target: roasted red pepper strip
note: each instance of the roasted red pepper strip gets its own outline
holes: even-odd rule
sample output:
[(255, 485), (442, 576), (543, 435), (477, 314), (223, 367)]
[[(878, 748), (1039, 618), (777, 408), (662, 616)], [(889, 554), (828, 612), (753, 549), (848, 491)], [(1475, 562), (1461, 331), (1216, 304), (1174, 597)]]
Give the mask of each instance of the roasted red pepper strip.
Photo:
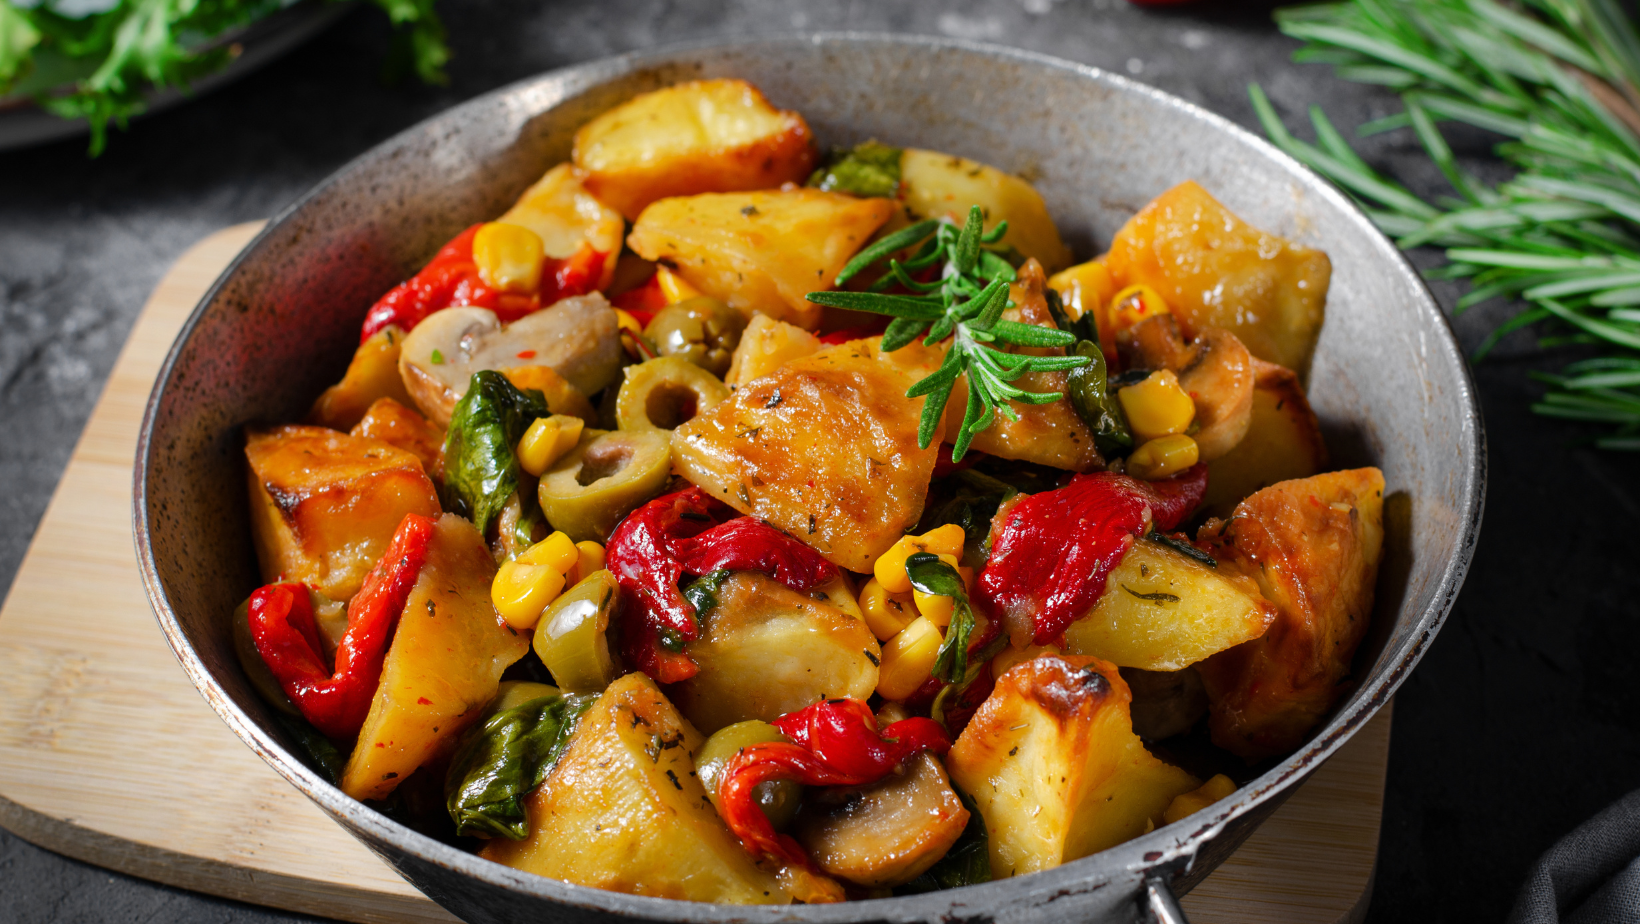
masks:
[(943, 755), (951, 746), (951, 737), (937, 722), (921, 717), (904, 719), (878, 731), (876, 720), (865, 703), (848, 699), (825, 700), (773, 722), (792, 742), (752, 745), (739, 751), (725, 766), (718, 787), (721, 816), (749, 854), (760, 859), (768, 855), (790, 865), (811, 866), (803, 848), (790, 836), (777, 833), (757, 802), (755, 788), (765, 781), (788, 779), (816, 786), (862, 786), (877, 782), (907, 759), (927, 749)]
[(509, 323), (566, 297), (584, 294), (596, 288), (605, 255), (584, 242), (573, 255), (560, 261), (549, 257), (544, 263), (541, 290), (532, 294), (509, 293), (492, 288), (480, 277), (473, 255), (473, 241), (482, 224), (472, 225), (445, 245), (422, 270), (384, 295), (368, 312), (361, 330), (361, 343), (383, 327), (393, 324), (408, 332), (431, 313), (452, 306), (473, 306), (493, 310), (503, 323)]
[(433, 519), (409, 513), (399, 526), (389, 547), (348, 606), (348, 628), (336, 652), (334, 673), (325, 667), (307, 589), (300, 583), (271, 584), (254, 591), (248, 605), (248, 620), (256, 648), (281, 686), (312, 726), (328, 737), (340, 740), (356, 737), (365, 720), (379, 682), (386, 651), (409, 594), (420, 573), (435, 526)]
[(1006, 619), (1015, 645), (1053, 643), (1073, 621), (1085, 614), (1104, 592), (1107, 576), (1139, 536), (1151, 529), (1173, 530), (1200, 502), (1206, 487), (1206, 466), (1200, 464), (1171, 480), (1151, 483), (1108, 472), (1077, 476), (1063, 487), (1027, 497), (1013, 507), (997, 533), (990, 558), (977, 583), (977, 602), (989, 616)]
[(665, 684), (693, 677), (698, 668), (684, 654), (661, 644), (669, 637), (675, 647), (699, 635), (695, 610), (677, 586), (685, 574), (700, 575), (719, 570), (751, 570), (765, 572), (792, 589), (805, 592), (837, 575), (837, 568), (809, 547), (756, 518), (740, 517), (719, 522), (718, 512), (727, 509), (696, 486), (652, 501), (628, 516), (614, 531), (606, 548), (606, 563), (623, 590), (623, 652), (634, 666)]

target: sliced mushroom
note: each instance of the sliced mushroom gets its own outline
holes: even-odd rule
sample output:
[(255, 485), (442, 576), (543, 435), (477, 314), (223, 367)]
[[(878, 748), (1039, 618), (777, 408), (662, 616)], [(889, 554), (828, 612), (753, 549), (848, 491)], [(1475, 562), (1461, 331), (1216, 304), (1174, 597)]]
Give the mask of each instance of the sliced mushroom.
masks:
[(1193, 434), (1203, 463), (1220, 457), (1231, 451), (1245, 436), (1251, 423), (1253, 390), (1256, 377), (1250, 352), (1236, 335), (1222, 328), (1203, 327), (1192, 342), (1185, 344), (1173, 315), (1165, 314), (1145, 320), (1118, 335), (1118, 347), (1127, 368), (1170, 369), (1178, 374), (1179, 384), (1195, 403), (1198, 431)]
[(903, 884), (922, 874), (949, 851), (967, 825), (969, 814), (952, 788), (938, 759), (925, 752), (909, 760), (902, 770), (873, 785), (857, 789), (823, 790), (813, 795), (798, 816), (794, 834), (824, 872), (865, 887), (886, 887)]
[(616, 315), (605, 299), (597, 293), (563, 300), (508, 325), (502, 325), (491, 310), (473, 307), (448, 308), (429, 315), (405, 338), (398, 366), (409, 394), (426, 416), (439, 426), (447, 426), (454, 405), (466, 391), (471, 374), (484, 369), (504, 370), (528, 366), (551, 368), (584, 396), (595, 393), (612, 383), (620, 372), (621, 352)]

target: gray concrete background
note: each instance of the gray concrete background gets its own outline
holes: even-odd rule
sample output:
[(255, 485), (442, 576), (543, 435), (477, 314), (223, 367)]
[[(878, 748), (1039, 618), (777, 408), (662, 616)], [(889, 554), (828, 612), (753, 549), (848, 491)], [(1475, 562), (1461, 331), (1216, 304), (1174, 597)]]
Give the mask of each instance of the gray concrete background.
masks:
[[(1143, 10), (1120, 0), (994, 0), (942, 3), (901, 0), (605, 0), (595, 3), (446, 0), (442, 6), (455, 52), (449, 87), (385, 86), (378, 77), (388, 30), (374, 10), (357, 10), (316, 40), (256, 75), (115, 135), (105, 156), (89, 161), (79, 140), (0, 156), (0, 584), (9, 583), (125, 336), (153, 285), (187, 246), (222, 226), (271, 215), (359, 152), (426, 116), (496, 86), (555, 67), (667, 41), (796, 30), (855, 29), (946, 35), (1025, 47), (1130, 75), (1252, 126), (1245, 85), (1258, 80), (1297, 131), (1309, 103), (1319, 103), (1345, 129), (1395, 110), (1394, 98), (1287, 61), (1293, 45), (1269, 25), (1268, 4), (1199, 3), (1178, 9)], [(1529, 336), (1518, 335), (1477, 371), (1492, 447), (1491, 488), (1485, 529), (1470, 579), (1446, 628), (1397, 701), (1387, 804), (1371, 920), (1494, 921), (1505, 913), (1528, 865), (1557, 838), (1597, 809), (1640, 784), (1640, 690), (1633, 684), (1640, 546), (1629, 523), (1640, 516), (1636, 458), (1598, 454), (1576, 446), (1571, 429), (1529, 415), (1528, 368), (1552, 368), (1563, 358), (1539, 355)], [(308, 919), (188, 893), (107, 872), (49, 853), (0, 830), (0, 922), (284, 922)], [(1364, 154), (1424, 193), (1443, 190), (1403, 132), (1359, 145)], [(1456, 320), (1460, 338), (1471, 349), (1510, 306), (1480, 307)], [(1496, 178), (1487, 138), (1455, 132), (1451, 141), (1475, 168)], [(1436, 294), (1450, 307), (1460, 290), (1442, 284)]]

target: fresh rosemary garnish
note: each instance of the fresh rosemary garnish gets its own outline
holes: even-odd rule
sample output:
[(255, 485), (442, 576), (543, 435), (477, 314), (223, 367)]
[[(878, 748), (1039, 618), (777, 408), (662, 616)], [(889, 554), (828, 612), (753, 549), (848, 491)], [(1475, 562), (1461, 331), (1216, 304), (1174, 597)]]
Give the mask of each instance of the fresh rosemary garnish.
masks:
[[(882, 351), (899, 350), (927, 331), (922, 343), (930, 347), (950, 336), (951, 344), (941, 367), (906, 391), (908, 397), (926, 396), (919, 429), (919, 446), (929, 447), (958, 376), (967, 375), (969, 402), (951, 450), (953, 459), (961, 460), (976, 433), (989, 428), (998, 413), (1014, 421), (1019, 417), (1007, 402), (1045, 404), (1062, 399), (1062, 392), (1031, 392), (1010, 384), (1026, 373), (1070, 370), (1089, 363), (1085, 356), (1041, 356), (1005, 352), (992, 344), (1063, 349), (1077, 341), (1071, 332), (1002, 319), (1003, 312), (1013, 304), (1008, 297), (1008, 284), (1016, 278), (1013, 267), (993, 249), (1008, 229), (1005, 221), (984, 233), (981, 209), (975, 205), (960, 232), (953, 223), (927, 219), (888, 235), (860, 252), (840, 272), (835, 283), (840, 286), (873, 265), (886, 260), (886, 272), (864, 292), (834, 291), (808, 293), (807, 300), (822, 305), (893, 316), (882, 338)], [(942, 267), (939, 279), (921, 282), (912, 275), (936, 266)], [(913, 246), (918, 248), (903, 263), (892, 255)], [(885, 290), (899, 285), (913, 294), (889, 294)]]
[[(1521, 298), (1529, 304), (1487, 337), (1475, 356), (1480, 360), (1504, 335), (1541, 321), (1551, 327), (1539, 346), (1593, 345), (1597, 355), (1565, 367), (1560, 375), (1536, 375), (1551, 387), (1536, 413), (1611, 427), (1595, 444), (1601, 448), (1640, 451), (1640, 164), (1640, 33), (1616, 0), (1524, 0), (1516, 7), (1485, 0), (1352, 0), (1280, 11), (1276, 19), (1284, 32), (1307, 43), (1295, 60), (1331, 64), (1344, 79), (1389, 86), (1401, 94), (1404, 112), (1359, 127), (1360, 135), (1410, 127), (1459, 197), (1426, 202), (1361, 159), (1317, 107), (1311, 109), (1317, 144), (1294, 139), (1258, 86), (1249, 88), (1259, 117), (1272, 141), (1355, 196), (1379, 227), (1403, 247), (1444, 246), (1449, 264), (1436, 271), (1441, 277), (1469, 279), (1472, 288), (1456, 305), (1458, 311), (1498, 297)], [(1496, 152), (1519, 171), (1511, 180), (1491, 189), (1463, 170), (1436, 126), (1439, 121), (1463, 122), (1510, 138)]]

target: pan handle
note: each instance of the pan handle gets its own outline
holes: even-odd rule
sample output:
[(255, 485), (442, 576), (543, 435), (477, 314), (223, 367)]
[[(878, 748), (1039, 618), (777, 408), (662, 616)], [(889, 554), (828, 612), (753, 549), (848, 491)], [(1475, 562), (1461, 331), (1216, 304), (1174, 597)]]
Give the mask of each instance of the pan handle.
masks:
[(1167, 882), (1159, 876), (1153, 875), (1145, 879), (1140, 897), (1141, 919), (1156, 924), (1188, 924), (1188, 920)]

